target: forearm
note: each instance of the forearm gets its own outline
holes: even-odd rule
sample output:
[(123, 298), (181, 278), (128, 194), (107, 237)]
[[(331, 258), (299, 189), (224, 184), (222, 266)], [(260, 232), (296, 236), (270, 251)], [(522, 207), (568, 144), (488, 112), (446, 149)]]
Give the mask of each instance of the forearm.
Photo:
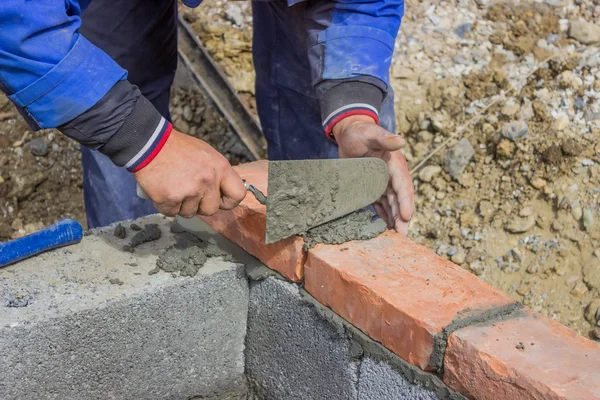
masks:
[(41, 0), (33, 4), (26, 0), (1, 0), (0, 9), (0, 86), (34, 130), (42, 128), (57, 128), (83, 145), (100, 151), (109, 156), (118, 165), (135, 169), (154, 151), (168, 131), (169, 126), (149, 102), (142, 97), (138, 89), (126, 81), (127, 73), (105, 53), (79, 34), (81, 10), (77, 1)]
[(346, 0), (318, 2), (309, 9), (309, 56), (314, 86), (320, 99), (323, 123), (326, 133), (330, 134), (333, 126), (342, 119), (351, 115), (362, 115), (371, 116), (377, 123), (380, 107), (389, 89), (389, 71), (395, 42), (404, 10), (404, 1), (378, 0), (357, 2)]

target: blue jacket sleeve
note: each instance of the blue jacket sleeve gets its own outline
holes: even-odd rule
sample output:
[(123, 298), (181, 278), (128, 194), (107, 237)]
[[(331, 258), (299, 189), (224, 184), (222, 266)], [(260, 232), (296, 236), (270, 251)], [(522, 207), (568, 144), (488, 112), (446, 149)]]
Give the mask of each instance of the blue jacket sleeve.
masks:
[(89, 0), (37, 0), (33, 2), (26, 0), (1, 0), (0, 5), (0, 88), (6, 93), (33, 128), (53, 128), (72, 120), (96, 104), (118, 81), (126, 79), (127, 73), (107, 55), (78, 33), (81, 23), (80, 17), (82, 6), (86, 6)]
[(372, 115), (377, 122), (379, 109), (389, 87), (389, 73), (395, 42), (404, 12), (404, 0), (330, 0), (315, 3), (308, 9), (308, 47), (313, 83), (321, 100), (322, 115), (325, 129), (328, 133), (336, 122), (348, 115), (357, 114)]

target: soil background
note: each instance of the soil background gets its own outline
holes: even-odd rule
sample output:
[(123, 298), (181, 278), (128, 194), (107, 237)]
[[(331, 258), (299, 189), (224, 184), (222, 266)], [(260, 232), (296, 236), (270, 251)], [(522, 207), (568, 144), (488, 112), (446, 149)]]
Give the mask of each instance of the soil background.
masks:
[[(391, 69), (391, 82), (395, 92), (398, 132), (408, 138), (404, 153), (412, 170), (435, 151), (413, 175), (417, 196), (417, 210), (410, 231), (411, 238), (458, 264), (528, 306), (592, 338), (600, 339), (600, 164), (600, 48), (600, 3), (589, 0), (561, 0), (493, 2), (488, 0), (408, 1)], [(3, 96), (0, 108), (0, 241), (22, 236), (68, 216), (84, 223), (79, 145), (51, 130), (32, 133)], [(180, 9), (248, 107), (255, 112), (251, 43), (252, 31), (250, 3), (206, 0), (197, 10)], [(214, 144), (234, 164), (245, 161), (242, 149), (231, 131), (199, 91), (188, 87), (174, 89), (171, 101), (175, 127)]]

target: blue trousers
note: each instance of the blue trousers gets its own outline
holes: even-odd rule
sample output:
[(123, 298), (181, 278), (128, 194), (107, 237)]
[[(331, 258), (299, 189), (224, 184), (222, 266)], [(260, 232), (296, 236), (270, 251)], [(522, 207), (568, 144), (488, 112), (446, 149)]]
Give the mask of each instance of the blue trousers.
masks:
[[(311, 82), (303, 15), (306, 4), (301, 2), (289, 8), (283, 0), (253, 1), (254, 34), (253, 39), (253, 57), (256, 73), (256, 102), (262, 130), (268, 144), (268, 158), (273, 160), (337, 158), (337, 146), (325, 137), (321, 122), (319, 102)], [(129, 78), (166, 118), (170, 119), (168, 108), (170, 89), (174, 76), (177, 61), (176, 16), (176, 0), (93, 0), (83, 16), (82, 33), (129, 72)], [(116, 221), (138, 218), (156, 212), (151, 202), (140, 199), (136, 196), (134, 177), (124, 169), (114, 166), (107, 157), (97, 152), (82, 147), (85, 207), (89, 227), (105, 226)], [(380, 115), (381, 125), (394, 132), (395, 123), (392, 94), (384, 102)]]

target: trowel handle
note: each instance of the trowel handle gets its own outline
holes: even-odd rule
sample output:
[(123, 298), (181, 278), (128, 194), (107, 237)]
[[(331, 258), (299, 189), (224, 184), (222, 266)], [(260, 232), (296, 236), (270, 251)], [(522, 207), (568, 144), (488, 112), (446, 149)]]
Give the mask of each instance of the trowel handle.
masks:
[[(266, 205), (266, 203), (267, 197), (258, 189), (252, 185), (247, 183), (246, 180), (243, 180), (245, 186), (248, 191), (250, 191), (261, 204)], [(136, 190), (137, 196), (141, 198), (146, 200), (150, 200), (150, 199), (140, 186), (140, 185), (136, 183)]]
[(266, 205), (267, 197), (258, 189), (254, 186), (250, 184), (248, 184), (243, 178), (243, 182), (247, 191), (251, 192), (259, 203), (263, 205)]

